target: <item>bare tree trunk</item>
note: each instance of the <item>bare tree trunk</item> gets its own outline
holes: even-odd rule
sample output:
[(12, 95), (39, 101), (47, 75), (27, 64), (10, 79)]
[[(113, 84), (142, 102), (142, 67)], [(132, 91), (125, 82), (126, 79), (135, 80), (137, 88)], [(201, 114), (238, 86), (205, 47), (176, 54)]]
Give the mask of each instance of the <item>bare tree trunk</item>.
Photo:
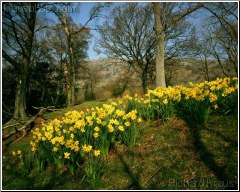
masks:
[[(160, 15), (162, 10), (161, 9), (160, 2), (153, 2), (153, 7), (155, 20), (156, 38), (156, 86), (159, 87), (159, 86), (166, 87), (165, 73), (164, 58), (164, 45), (165, 35), (164, 28), (162, 24), (161, 16)], [(181, 19), (182, 19), (196, 10), (202, 7), (202, 3), (198, 3), (197, 5), (188, 9), (184, 11), (179, 15), (177, 16), (171, 21), (166, 25), (172, 24), (172, 25), (176, 23), (181, 21)]]
[(159, 87), (159, 86), (166, 87), (165, 75), (164, 58), (164, 38), (165, 36), (163, 28), (161, 21), (160, 14), (160, 3), (158, 2), (153, 2), (154, 13), (155, 19), (156, 39), (156, 86)]
[(67, 107), (70, 107), (71, 105), (71, 100), (72, 96), (71, 92), (72, 94), (71, 87), (72, 87), (71, 84), (71, 75), (68, 73), (70, 73), (69, 71), (70, 65), (67, 61), (65, 70), (66, 80), (66, 86), (67, 100)]
[(143, 70), (142, 75), (142, 83), (143, 93), (146, 93), (147, 91), (147, 71), (145, 70)]
[(67, 38), (67, 44), (69, 60), (69, 65), (67, 65), (68, 74), (67, 72), (68, 77), (66, 78), (70, 81), (67, 81), (67, 107), (70, 107), (74, 105), (75, 103), (75, 70), (73, 60), (74, 60), (73, 57), (72, 42), (70, 30), (68, 26), (67, 19), (65, 14), (63, 14), (63, 22), (64, 28)]
[[(16, 119), (20, 118), (21, 119), (25, 119), (27, 116), (25, 110), (26, 112), (26, 79), (27, 71), (23, 69), (18, 76), (17, 86), (15, 98), (14, 118)], [(22, 65), (21, 68), (23, 68)]]
[(229, 59), (229, 60), (233, 67), (235, 72), (236, 76), (238, 76), (238, 57), (236, 53), (237, 53), (237, 50), (235, 54), (231, 49), (228, 49), (227, 52)]
[[(71, 106), (75, 105), (75, 77), (76, 79), (75, 75), (76, 77), (74, 63), (72, 63), (71, 68), (71, 78), (72, 76), (71, 83), (71, 96), (72, 94), (71, 101)], [(72, 57), (73, 55), (73, 53), (71, 52)]]
[(209, 81), (210, 81), (209, 75), (209, 71), (208, 64), (207, 56), (208, 55), (204, 54), (204, 64), (205, 70), (206, 80)]
[(218, 63), (218, 64), (221, 68), (222, 69), (222, 73), (227, 77), (228, 77), (228, 75), (225, 71), (225, 69), (222, 63), (221, 59), (215, 49), (214, 47), (213, 49), (215, 58), (217, 59)]

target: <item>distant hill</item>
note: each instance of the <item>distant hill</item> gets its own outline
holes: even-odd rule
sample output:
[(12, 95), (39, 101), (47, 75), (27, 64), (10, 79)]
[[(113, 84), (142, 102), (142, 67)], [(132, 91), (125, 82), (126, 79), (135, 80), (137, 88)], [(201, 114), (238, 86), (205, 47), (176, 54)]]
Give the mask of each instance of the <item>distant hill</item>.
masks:
[[(129, 70), (128, 65), (121, 60), (106, 58), (99, 59), (89, 60), (84, 63), (84, 66), (89, 70), (80, 70), (78, 75), (77, 86), (79, 97), (81, 101), (89, 94), (93, 96), (94, 94), (94, 98), (98, 100), (105, 99), (113, 97), (112, 93), (114, 88), (121, 86), (121, 84), (127, 81), (128, 85), (125, 91), (125, 94), (141, 93), (141, 80), (138, 76), (133, 70)], [(202, 61), (196, 60), (176, 60), (167, 61), (165, 65), (166, 73), (166, 80), (167, 84), (172, 86), (181, 84), (186, 85), (190, 82), (199, 82), (207, 80), (206, 71), (206, 67)], [(225, 77), (220, 66), (214, 61), (208, 61), (208, 76), (209, 80), (213, 80), (219, 77)], [(224, 66), (226, 73), (230, 76), (235, 76), (234, 71), (230, 67)], [(149, 83), (148, 88), (151, 89), (156, 86), (150, 82)]]
[[(176, 61), (176, 62), (172, 68), (173, 71), (171, 77), (167, 77), (171, 79), (170, 80), (169, 84), (172, 85), (176, 85), (181, 84), (185, 85), (189, 83), (187, 82), (192, 82), (199, 83), (199, 82), (207, 80), (207, 75), (206, 71), (208, 70), (208, 76), (209, 80), (213, 80), (217, 78), (218, 77), (226, 77), (222, 71), (221, 67), (218, 65), (216, 61), (208, 61), (208, 69), (206, 69), (206, 66), (201, 61), (195, 60), (186, 60), (184, 61)], [(236, 76), (233, 69), (232, 70), (230, 66), (224, 66), (225, 71), (224, 71), (227, 75), (231, 77)], [(166, 73), (169, 74), (169, 68), (166, 69)]]

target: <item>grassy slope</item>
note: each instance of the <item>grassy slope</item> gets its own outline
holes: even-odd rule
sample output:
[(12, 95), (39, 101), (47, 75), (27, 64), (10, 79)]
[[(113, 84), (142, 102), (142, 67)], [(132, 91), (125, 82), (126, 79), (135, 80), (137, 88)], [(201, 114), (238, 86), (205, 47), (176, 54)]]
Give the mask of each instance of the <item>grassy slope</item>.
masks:
[[(81, 170), (73, 177), (64, 168), (58, 172), (55, 181), (52, 175), (51, 167), (41, 173), (34, 170), (28, 175), (24, 175), (19, 165), (9, 154), (13, 150), (21, 149), (28, 150), (29, 136), (13, 144), (9, 144), (3, 154), (4, 157), (3, 162), (3, 189), (79, 189), (178, 189), (222, 189), (233, 186), (236, 188), (237, 179), (238, 153), (238, 121), (237, 116), (220, 116), (216, 114), (211, 114), (209, 123), (204, 126), (190, 125), (177, 117), (174, 118), (172, 122), (166, 125), (162, 125), (160, 121), (143, 122), (142, 124), (140, 136), (136, 144), (130, 150), (120, 144), (116, 144), (111, 151), (109, 156), (104, 160), (104, 169), (100, 180), (94, 184), (88, 181)], [(72, 109), (80, 110), (102, 104), (98, 102), (88, 102), (74, 107)], [(45, 118), (50, 119), (62, 115), (66, 110), (46, 114)]]

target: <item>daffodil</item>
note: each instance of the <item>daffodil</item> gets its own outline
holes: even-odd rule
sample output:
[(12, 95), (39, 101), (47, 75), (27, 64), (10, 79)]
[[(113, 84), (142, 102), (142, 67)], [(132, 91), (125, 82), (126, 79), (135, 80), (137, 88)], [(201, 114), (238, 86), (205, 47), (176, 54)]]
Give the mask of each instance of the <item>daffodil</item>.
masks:
[(21, 155), (22, 153), (21, 149), (20, 151), (19, 149), (17, 152), (17, 155)]
[(66, 152), (64, 154), (64, 158), (66, 159), (70, 159), (70, 153)]
[(138, 123), (142, 122), (142, 120), (140, 116), (137, 120)]
[(111, 134), (114, 130), (114, 127), (110, 124), (109, 123), (108, 128), (108, 129)]
[(126, 121), (128, 122), (125, 122), (125, 126), (127, 126), (127, 127), (131, 125), (130, 122)]
[(90, 152), (92, 148), (92, 146), (91, 145), (85, 146), (87, 145), (83, 145), (82, 148), (84, 152)]
[(119, 126), (118, 128), (120, 131), (124, 131), (125, 130), (123, 126)]
[(99, 137), (99, 133), (95, 133), (93, 134), (94, 138), (98, 138)]
[(58, 151), (58, 149), (59, 148), (55, 147), (53, 149), (54, 152)]
[(97, 125), (94, 129), (94, 131), (98, 132), (100, 129)]
[(100, 150), (94, 150), (94, 154), (97, 158), (100, 154)]

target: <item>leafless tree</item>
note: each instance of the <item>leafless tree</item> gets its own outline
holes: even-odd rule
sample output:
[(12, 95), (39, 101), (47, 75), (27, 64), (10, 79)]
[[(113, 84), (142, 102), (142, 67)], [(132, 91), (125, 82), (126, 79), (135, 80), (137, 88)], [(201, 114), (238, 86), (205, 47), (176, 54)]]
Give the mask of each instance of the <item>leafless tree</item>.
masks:
[(129, 64), (135, 71), (140, 76), (142, 84), (143, 91), (146, 92), (147, 84), (147, 76), (149, 71), (152, 66), (153, 59), (155, 54), (155, 37), (153, 29), (153, 22), (154, 24), (153, 16), (150, 10), (152, 6), (145, 6), (147, 7), (140, 6), (136, 3), (127, 3), (123, 5), (115, 7), (112, 11), (110, 15), (111, 17), (101, 26), (99, 32), (101, 37), (97, 40), (96, 47), (96, 51), (101, 52), (107, 55), (108, 57), (120, 59), (125, 62)]

